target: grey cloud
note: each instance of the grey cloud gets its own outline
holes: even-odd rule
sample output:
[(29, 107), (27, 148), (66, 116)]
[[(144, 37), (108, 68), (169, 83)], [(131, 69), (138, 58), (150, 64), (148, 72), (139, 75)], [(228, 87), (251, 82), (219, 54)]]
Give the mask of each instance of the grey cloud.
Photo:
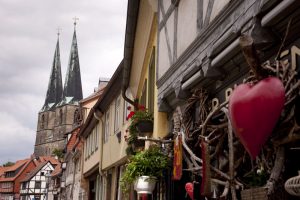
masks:
[(44, 102), (57, 38), (56, 34), (58, 26), (62, 28), (60, 36), (60, 44), (63, 82), (66, 72), (73, 31), (73, 23), (72, 19), (75, 15), (80, 18), (77, 27), (77, 35), (84, 97), (88, 96), (97, 85), (99, 77), (111, 77), (123, 57), (123, 50), (125, 30), (127, 1), (121, 0), (106, 1), (102, 0), (77, 1), (71, 0), (45, 0), (41, 1), (33, 0), (22, 1), (18, 0), (2, 0), (0, 4), (0, 17), (1, 21), (0, 32), (0, 102), (1, 106), (0, 111), (0, 164), (9, 160), (13, 161), (30, 156), (33, 150), (37, 119), (37, 115)]

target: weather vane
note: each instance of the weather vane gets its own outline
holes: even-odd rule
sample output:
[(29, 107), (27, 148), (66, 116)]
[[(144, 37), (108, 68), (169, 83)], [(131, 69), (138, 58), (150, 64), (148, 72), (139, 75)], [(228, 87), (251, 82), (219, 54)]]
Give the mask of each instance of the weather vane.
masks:
[(76, 27), (77, 23), (78, 20), (79, 22), (79, 18), (75, 16), (73, 19), (74, 21), (74, 29)]

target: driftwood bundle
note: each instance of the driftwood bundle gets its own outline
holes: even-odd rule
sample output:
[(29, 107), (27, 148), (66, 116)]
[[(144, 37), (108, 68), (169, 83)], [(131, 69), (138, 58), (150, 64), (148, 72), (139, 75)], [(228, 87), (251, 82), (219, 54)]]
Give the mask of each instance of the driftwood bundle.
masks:
[[(192, 96), (187, 102), (187, 106), (184, 112), (181, 116), (181, 131), (177, 134), (182, 134), (183, 138), (184, 154), (184, 159), (188, 165), (188, 171), (202, 175), (210, 174), (210, 179), (211, 187), (219, 192), (220, 198), (225, 198), (230, 196), (231, 199), (238, 199), (238, 195), (245, 187), (250, 186), (244, 181), (251, 175), (255, 175), (259, 178), (264, 177), (268, 180), (264, 184), (270, 197), (274, 192), (276, 183), (281, 176), (284, 169), (285, 161), (285, 150), (294, 146), (300, 139), (300, 128), (297, 123), (297, 114), (294, 110), (298, 110), (299, 103), (300, 81), (296, 78), (297, 72), (291, 68), (289, 62), (276, 60), (272, 62), (269, 61), (261, 65), (254, 49), (252, 37), (246, 36), (242, 36), (240, 40), (240, 44), (247, 62), (251, 68), (250, 75), (243, 81), (249, 83), (255, 83), (261, 79), (270, 76), (278, 77), (282, 82), (285, 88), (285, 106), (277, 125), (268, 141), (263, 148), (259, 156), (253, 162), (238, 139), (233, 133), (232, 127), (229, 119), (227, 106), (229, 101), (224, 102), (217, 107), (212, 107), (209, 102), (209, 96), (204, 90), (200, 89), (195, 90)], [(205, 142), (208, 146), (207, 150), (210, 157), (209, 162), (209, 167), (203, 166), (203, 157), (199, 151), (201, 142)], [(195, 118), (195, 114), (196, 106), (198, 111)]]

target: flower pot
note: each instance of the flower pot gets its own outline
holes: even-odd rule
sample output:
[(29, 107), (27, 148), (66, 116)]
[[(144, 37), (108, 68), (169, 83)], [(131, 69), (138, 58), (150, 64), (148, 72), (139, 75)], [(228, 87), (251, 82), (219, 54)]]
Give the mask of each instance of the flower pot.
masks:
[(244, 200), (268, 200), (267, 192), (267, 188), (263, 187), (257, 187), (259, 188), (254, 188), (246, 189), (241, 191), (241, 199)]
[(134, 185), (134, 189), (136, 190), (138, 194), (152, 194), (152, 193), (155, 188), (156, 183), (157, 179), (156, 177), (145, 176), (141, 176), (135, 181)]
[(137, 129), (141, 136), (142, 135), (145, 133), (153, 132), (153, 122), (150, 120), (143, 120), (138, 122), (137, 121), (136, 127)]

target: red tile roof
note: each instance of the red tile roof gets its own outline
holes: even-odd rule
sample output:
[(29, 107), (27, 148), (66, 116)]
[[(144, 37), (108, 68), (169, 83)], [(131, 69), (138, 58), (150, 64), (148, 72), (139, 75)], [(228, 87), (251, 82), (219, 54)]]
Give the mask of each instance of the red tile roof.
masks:
[(42, 162), (37, 165), (24, 179), (19, 182), (24, 182), (28, 181), (42, 169), (48, 162), (49, 161), (44, 161), (46, 162)]
[(55, 168), (53, 172), (51, 174), (52, 177), (59, 175), (62, 171), (61, 164), (58, 164)]
[[(29, 163), (32, 160), (30, 159), (23, 159), (25, 160), (20, 160), (15, 163), (14, 165), (7, 167), (4, 168), (2, 174), (1, 179), (0, 177), (0, 182), (9, 182), (13, 181), (19, 176)], [(12, 172), (17, 170), (18, 169), (19, 169), (17, 173), (12, 177), (5, 177), (5, 173), (8, 172)]]
[(71, 136), (67, 143), (67, 152), (69, 152), (73, 150), (73, 148), (76, 144), (78, 137), (77, 138), (78, 134), (78, 133), (80, 129), (78, 128), (73, 131)]
[[(56, 159), (54, 157), (48, 156), (41, 156), (37, 158), (39, 159), (33, 159), (35, 158), (21, 160), (17, 161), (14, 165), (7, 167), (1, 167), (0, 170), (0, 182), (11, 182), (15, 180), (23, 171), (30, 162), (33, 161), (35, 165), (35, 166), (39, 166), (42, 163), (47, 163), (48, 161), (52, 164), (54, 165), (58, 165), (60, 162)], [(17, 170), (19, 168), (18, 173), (17, 173), (12, 177), (7, 177), (6, 179), (5, 174), (7, 172), (12, 172)]]

